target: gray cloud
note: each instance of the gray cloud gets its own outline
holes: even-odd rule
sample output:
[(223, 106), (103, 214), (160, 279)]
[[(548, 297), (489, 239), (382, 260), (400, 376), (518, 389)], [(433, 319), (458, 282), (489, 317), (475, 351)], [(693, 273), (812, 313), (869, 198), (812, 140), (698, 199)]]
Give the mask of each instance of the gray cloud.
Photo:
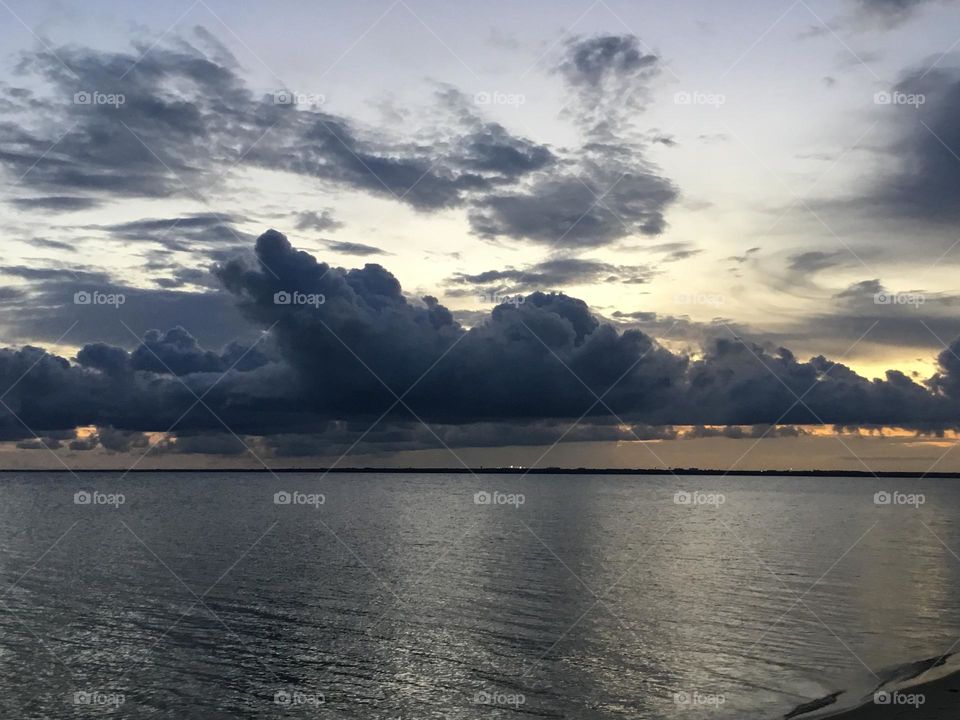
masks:
[(960, 165), (955, 154), (960, 143), (960, 68), (939, 68), (932, 70), (920, 70), (909, 73), (891, 90), (902, 95), (922, 97), (924, 102), (918, 106), (906, 104), (894, 104), (883, 106), (894, 126), (895, 137), (887, 149), (895, 169), (883, 175), (866, 199), (870, 209), (882, 215), (929, 223), (950, 223), (960, 218)]
[(348, 255), (358, 256), (381, 255), (389, 255), (391, 254), (377, 247), (365, 244), (359, 243), (339, 241), (328, 241), (326, 244), (332, 251)]
[[(206, 202), (206, 195), (224, 191), (223, 167), (260, 168), (311, 177), (325, 184), (391, 198), (425, 212), (465, 207), (474, 233), (487, 237), (503, 236), (565, 246), (599, 246), (632, 234), (656, 235), (665, 229), (665, 211), (678, 196), (677, 188), (644, 157), (645, 147), (663, 137), (633, 132), (632, 117), (645, 102), (647, 83), (658, 73), (658, 58), (640, 51), (638, 38), (628, 35), (572, 40), (556, 70), (574, 96), (575, 118), (591, 140), (581, 148), (557, 149), (514, 134), (501, 125), (481, 117), (463, 95), (451, 87), (440, 90), (433, 127), (423, 127), (415, 140), (370, 129), (321, 109), (276, 102), (274, 96), (255, 97), (238, 73), (236, 65), (206, 32), (197, 31), (196, 46), (181, 39), (171, 47), (157, 46), (142, 57), (70, 47), (24, 55), (19, 69), (46, 82), (50, 90), (43, 101), (31, 95), (0, 111), (16, 122), (0, 122), (0, 163), (43, 198), (23, 198), (24, 209), (57, 203), (59, 209), (129, 197), (165, 198), (179, 196)], [(338, 222), (326, 212), (308, 211), (297, 216), (297, 229), (330, 230)], [(187, 224), (173, 233), (157, 228), (126, 228), (178, 250)], [(123, 95), (124, 102), (117, 105), (73, 102), (78, 91)]]
[(792, 272), (811, 274), (836, 266), (849, 264), (851, 260), (857, 261), (847, 249), (835, 251), (808, 251), (792, 255), (789, 259), (788, 267)]
[(329, 210), (318, 211), (306, 211), (297, 213), (295, 227), (299, 230), (306, 230), (308, 229), (320, 231), (334, 230), (342, 227), (343, 223), (337, 221)]
[(595, 260), (571, 257), (552, 259), (521, 269), (490, 270), (475, 274), (456, 274), (448, 281), (454, 285), (470, 285), (478, 287), (487, 292), (495, 284), (494, 290), (510, 289), (515, 292), (528, 292), (536, 290), (549, 290), (564, 287), (599, 282), (613, 282), (640, 284), (648, 282), (654, 274), (654, 270), (648, 266), (622, 266)]
[(532, 175), (523, 188), (506, 192), (491, 192), (478, 199), (469, 211), (470, 225), (479, 236), (521, 238), (558, 247), (597, 247), (633, 235), (658, 235), (666, 228), (665, 211), (680, 195), (675, 185), (644, 157), (650, 140), (638, 135), (632, 128), (633, 117), (645, 102), (647, 82), (659, 72), (659, 59), (654, 55), (641, 53), (636, 36), (624, 35), (571, 40), (566, 44), (565, 54), (557, 69), (570, 91), (574, 118), (589, 139), (583, 147), (563, 154), (563, 161)]
[[(861, 19), (882, 25), (886, 27), (894, 27), (901, 24), (915, 15), (921, 8), (934, 4), (934, 0), (850, 0)], [(943, 3), (946, 0), (935, 0)]]
[(643, 109), (649, 99), (648, 85), (661, 71), (661, 62), (657, 56), (642, 49), (639, 38), (630, 34), (569, 39), (564, 57), (556, 69), (575, 94), (572, 102), (568, 103), (578, 122), (592, 135), (599, 138), (619, 136), (633, 113)]
[[(133, 351), (101, 342), (86, 345), (72, 362), (34, 347), (0, 350), (0, 381), (9, 386), (23, 375), (5, 400), (16, 414), (0, 413), (0, 437), (18, 441), (49, 435), (89, 424), (112, 430), (75, 443), (121, 448), (127, 437), (110, 434), (164, 430), (174, 423), (188, 440), (167, 450), (206, 452), (223, 440), (204, 440), (227, 425), (242, 436), (312, 435), (329, 431), (332, 423), (369, 423), (378, 417), (409, 389), (404, 401), (424, 421), (462, 429), (461, 442), (478, 442), (484, 423), (543, 423), (582, 416), (593, 437), (614, 437), (618, 417), (633, 426), (808, 424), (880, 424), (932, 428), (958, 425), (958, 362), (941, 353), (938, 373), (925, 384), (889, 370), (883, 380), (868, 380), (820, 355), (803, 362), (785, 348), (772, 349), (738, 338), (710, 339), (697, 357), (671, 352), (637, 329), (619, 331), (593, 315), (582, 301), (560, 294), (531, 293), (520, 304), (495, 306), (485, 320), (466, 330), (433, 298), (409, 302), (395, 277), (378, 264), (356, 269), (333, 268), (292, 247), (282, 235), (271, 230), (257, 240), (255, 262), (240, 259), (218, 266), (217, 274), (249, 323), (270, 333), (259, 344), (233, 343), (220, 352), (206, 350), (184, 329), (148, 332)], [(395, 423), (413, 424), (408, 409), (398, 404), (384, 416), (384, 442), (421, 442)], [(276, 304), (273, 296), (280, 291), (325, 295), (324, 304)], [(234, 453), (237, 444), (229, 441), (221, 451)], [(594, 394), (606, 393), (601, 405)]]
[[(237, 65), (206, 31), (197, 30), (197, 46), (180, 39), (170, 47), (151, 47), (149, 53), (106, 53), (72, 46), (24, 55), (18, 70), (40, 78), (51, 87), (47, 100), (25, 95), (0, 110), (18, 122), (0, 122), (0, 160), (26, 187), (55, 197), (81, 194), (92, 199), (181, 196), (199, 199), (222, 188), (221, 167), (261, 167), (308, 176), (340, 186), (388, 196), (425, 211), (462, 205), (473, 195), (516, 180), (554, 160), (546, 147), (512, 135), (500, 125), (471, 118), (445, 118), (447, 125), (436, 132), (435, 141), (424, 144), (358, 128), (348, 119), (308, 107), (277, 101), (275, 95), (255, 97), (237, 73)], [(123, 103), (75, 102), (76, 93), (123, 96)], [(47, 120), (37, 122), (38, 109)]]
[(197, 253), (231, 246), (235, 248), (248, 247), (253, 238), (238, 230), (233, 225), (243, 219), (240, 218), (209, 212), (170, 218), (147, 219), (105, 226), (92, 226), (108, 233), (111, 237), (128, 242), (145, 242), (157, 244), (170, 251)]
[(470, 213), (471, 227), (480, 235), (490, 237), (504, 236), (521, 238), (556, 247), (597, 247), (636, 234), (653, 236), (662, 232), (666, 224), (664, 212), (679, 194), (670, 181), (660, 176), (637, 156), (630, 156), (624, 148), (603, 147), (592, 150), (574, 171), (567, 174), (543, 174), (537, 177), (525, 191), (490, 195), (478, 201)]
[(87, 197), (57, 195), (59, 196), (46, 196), (15, 199), (8, 201), (19, 209), (32, 210), (40, 210), (57, 213), (62, 213), (93, 208), (101, 204), (99, 200)]

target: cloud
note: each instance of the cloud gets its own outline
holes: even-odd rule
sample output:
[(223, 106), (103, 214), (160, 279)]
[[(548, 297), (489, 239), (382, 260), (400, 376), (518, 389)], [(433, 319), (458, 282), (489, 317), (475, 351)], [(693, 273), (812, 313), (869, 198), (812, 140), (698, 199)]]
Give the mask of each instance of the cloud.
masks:
[[(566, 43), (556, 71), (571, 97), (572, 116), (588, 140), (579, 148), (554, 148), (516, 134), (479, 114), (476, 105), (454, 87), (440, 87), (430, 122), (422, 123), (416, 137), (369, 127), (315, 104), (277, 102), (278, 94), (256, 96), (238, 73), (238, 66), (208, 32), (197, 30), (193, 44), (181, 38), (140, 53), (106, 52), (73, 46), (25, 54), (18, 67), (23, 74), (38, 78), (47, 92), (22, 98), (0, 112), (0, 164), (38, 196), (22, 198), (23, 207), (53, 205), (63, 210), (125, 198), (186, 198), (203, 201), (224, 193), (229, 179), (221, 168), (260, 169), (311, 178), (332, 189), (357, 191), (391, 199), (426, 213), (462, 207), (474, 232), (486, 238), (507, 237), (566, 247), (603, 245), (630, 235), (657, 235), (665, 229), (665, 211), (678, 196), (678, 190), (644, 155), (649, 144), (665, 141), (662, 135), (634, 131), (634, 118), (647, 102), (648, 84), (659, 73), (660, 59), (640, 50), (639, 40), (631, 35), (578, 38)], [(184, 221), (174, 227), (117, 227), (110, 231), (182, 250), (200, 231)], [(335, 230), (338, 221), (326, 211), (307, 211), (297, 214), (296, 229)], [(228, 218), (203, 233), (209, 243), (245, 239)], [(75, 102), (77, 93), (90, 102)]]
[(705, 427), (700, 424), (681, 434), (684, 439), (704, 438), (754, 439), (768, 439), (790, 437), (796, 437), (807, 434), (803, 428), (789, 425), (779, 425), (760, 424), (746, 427), (735, 425)]
[(92, 229), (104, 230), (113, 238), (127, 242), (154, 243), (169, 251), (188, 252), (192, 254), (205, 251), (209, 254), (227, 247), (239, 248), (248, 247), (253, 238), (235, 228), (235, 223), (242, 222), (241, 218), (209, 212), (168, 218), (146, 219), (104, 226), (92, 226)]
[(655, 54), (644, 52), (637, 36), (630, 34), (571, 38), (566, 42), (565, 55), (555, 70), (575, 94), (570, 104), (578, 121), (592, 136), (605, 137), (618, 132), (634, 113), (643, 109), (649, 100), (648, 84), (661, 70), (660, 60)]
[(19, 209), (28, 210), (38, 210), (57, 213), (63, 213), (94, 208), (101, 204), (97, 199), (79, 196), (46, 196), (26, 198), (18, 198), (8, 201)]
[(314, 211), (306, 211), (297, 213), (295, 227), (299, 230), (305, 230), (310, 229), (320, 231), (334, 230), (342, 227), (343, 223), (336, 220), (328, 209), (320, 212)]
[(389, 255), (391, 254), (377, 247), (360, 243), (337, 241), (328, 241), (326, 244), (332, 251), (348, 255), (358, 256), (381, 255)]
[(389, 135), (320, 109), (322, 104), (298, 105), (277, 94), (256, 97), (238, 73), (238, 66), (208, 32), (197, 28), (193, 45), (183, 38), (136, 53), (107, 52), (72, 46), (24, 54), (18, 67), (22, 74), (39, 78), (47, 93), (10, 96), (17, 100), (0, 109), (10, 120), (0, 123), (0, 162), (16, 177), (22, 177), (22, 187), (53, 197), (83, 196), (92, 202), (123, 198), (166, 198), (177, 196), (202, 200), (209, 194), (222, 191), (226, 179), (221, 168), (261, 168), (311, 177), (332, 185), (390, 197), (424, 212), (453, 207), (549, 164), (554, 158), (546, 147), (511, 134), (499, 124), (479, 121), (476, 117), (444, 117), (427, 142)]
[[(466, 330), (436, 299), (408, 300), (395, 276), (378, 264), (352, 269), (332, 267), (293, 247), (282, 234), (270, 230), (257, 239), (255, 260), (240, 258), (219, 265), (215, 272), (260, 341), (228, 343), (220, 352), (205, 348), (184, 328), (147, 332), (133, 350), (103, 342), (86, 344), (72, 361), (34, 347), (0, 349), (0, 385), (13, 388), (4, 399), (13, 412), (0, 411), (0, 439), (28, 441), (93, 425), (101, 430), (74, 442), (78, 448), (101, 446), (114, 452), (144, 443), (139, 433), (162, 432), (175, 425), (175, 437), (162, 447), (164, 452), (239, 452), (237, 441), (223, 438), (224, 425), (251, 442), (272, 442), (278, 453), (285, 452), (276, 438), (320, 436), (349, 427), (368, 426), (380, 417), (383, 447), (434, 446), (435, 440), (409, 429), (421, 420), (441, 427), (457, 443), (506, 442), (492, 427), (547, 427), (582, 416), (585, 430), (574, 437), (613, 438), (623, 434), (621, 421), (636, 429), (680, 425), (737, 425), (878, 424), (920, 427), (956, 427), (960, 422), (957, 402), (960, 366), (952, 354), (940, 354), (937, 375), (922, 384), (894, 370), (872, 381), (822, 356), (801, 361), (785, 348), (772, 348), (735, 337), (709, 339), (695, 356), (668, 351), (650, 335), (633, 328), (620, 330), (596, 317), (581, 300), (561, 294), (530, 292), (522, 303), (494, 306), (483, 321)], [(325, 297), (322, 303), (276, 303), (276, 292)]]
[(502, 236), (526, 239), (558, 248), (577, 248), (602, 246), (632, 235), (658, 236), (666, 227), (665, 210), (679, 196), (675, 186), (636, 156), (630, 156), (625, 148), (602, 147), (591, 150), (569, 174), (544, 173), (536, 177), (525, 191), (490, 195), (477, 202), (469, 214), (472, 229), (479, 235), (492, 238)]
[[(246, 339), (257, 333), (241, 316), (231, 298), (221, 291), (190, 291), (174, 289), (149, 289), (114, 280), (109, 274), (93, 270), (14, 266), (0, 268), (0, 274), (21, 278), (29, 282), (16, 287), (18, 294), (0, 303), (0, 327), (7, 342), (31, 343), (58, 342), (79, 345), (89, 342), (109, 342), (126, 348), (137, 342), (130, 329), (138, 333), (154, 327), (170, 328), (181, 324), (208, 345), (221, 346), (239, 338)], [(123, 295), (124, 304), (96, 306), (75, 304), (75, 295), (79, 292)], [(219, 282), (207, 272), (195, 268), (198, 278), (182, 278), (191, 282)]]
[(477, 286), (485, 293), (492, 287), (497, 291), (508, 289), (514, 292), (527, 292), (600, 282), (616, 282), (632, 284), (648, 283), (655, 271), (647, 266), (622, 266), (595, 260), (570, 257), (549, 260), (521, 269), (490, 270), (475, 274), (459, 273), (450, 278), (449, 282), (454, 285), (475, 285), (473, 295), (478, 293)]
[(556, 247), (598, 247), (632, 235), (656, 236), (666, 228), (665, 212), (680, 195), (675, 185), (644, 157), (648, 144), (656, 141), (637, 134), (632, 127), (635, 115), (646, 103), (648, 81), (659, 72), (659, 58), (641, 52), (635, 35), (571, 39), (565, 46), (565, 55), (555, 70), (565, 81), (574, 118), (588, 139), (582, 147), (561, 153), (561, 161), (531, 175), (522, 188), (506, 192), (489, 192), (476, 200), (468, 212), (472, 230), (482, 236), (519, 238)]
[(808, 274), (813, 274), (832, 267), (848, 264), (855, 259), (849, 251), (844, 249), (836, 251), (808, 251), (792, 255), (789, 259), (788, 269), (794, 272)]
[(859, 18), (864, 21), (890, 28), (900, 25), (918, 13), (921, 8), (935, 4), (933, 0), (849, 0), (853, 4)]
[[(894, 86), (888, 95), (904, 101), (881, 106), (893, 127), (894, 137), (886, 149), (893, 168), (881, 176), (865, 199), (867, 207), (880, 215), (931, 224), (954, 223), (960, 216), (960, 164), (953, 149), (960, 147), (960, 67), (910, 71)], [(907, 104), (911, 98), (915, 99), (913, 104)]]

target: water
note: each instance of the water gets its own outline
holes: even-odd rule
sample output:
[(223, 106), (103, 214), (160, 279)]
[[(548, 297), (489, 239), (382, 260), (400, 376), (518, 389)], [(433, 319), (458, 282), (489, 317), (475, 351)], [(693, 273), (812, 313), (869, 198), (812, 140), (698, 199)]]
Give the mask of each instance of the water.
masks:
[[(960, 484), (941, 480), (575, 476), (358, 475), (170, 474), (88, 474), (0, 474), (0, 716), (23, 718), (193, 718), (282, 717), (377, 718), (775, 718), (810, 700), (844, 689), (841, 702), (856, 701), (877, 685), (890, 669), (947, 651), (960, 635), (960, 523), (956, 521)], [(924, 494), (923, 505), (875, 505), (874, 493), (882, 489)], [(476, 505), (473, 494), (482, 490), (522, 494), (523, 505)], [(722, 505), (677, 505), (677, 490), (722, 493)], [(121, 505), (75, 504), (74, 493), (123, 493)], [(300, 491), (298, 499), (321, 504), (274, 504), (277, 491)]]

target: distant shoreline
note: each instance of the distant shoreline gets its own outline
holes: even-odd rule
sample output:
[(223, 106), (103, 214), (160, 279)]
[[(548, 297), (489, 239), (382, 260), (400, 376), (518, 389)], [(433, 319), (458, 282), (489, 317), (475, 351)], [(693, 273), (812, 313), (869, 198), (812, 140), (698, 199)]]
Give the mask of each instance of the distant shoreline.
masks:
[(582, 468), (536, 468), (482, 467), (476, 468), (446, 467), (418, 468), (414, 467), (394, 468), (356, 467), (334, 468), (314, 467), (287, 468), (178, 468), (140, 469), (101, 468), (67, 469), (60, 468), (38, 469), (0, 469), (0, 473), (66, 473), (114, 473), (133, 474), (156, 473), (206, 473), (223, 472), (253, 474), (319, 473), (326, 474), (424, 474), (507, 475), (616, 475), (650, 476), (665, 475), (691, 476), (790, 477), (822, 477), (932, 479), (960, 479), (960, 472), (877, 471), (813, 470), (731, 470), (688, 468), (654, 469)]

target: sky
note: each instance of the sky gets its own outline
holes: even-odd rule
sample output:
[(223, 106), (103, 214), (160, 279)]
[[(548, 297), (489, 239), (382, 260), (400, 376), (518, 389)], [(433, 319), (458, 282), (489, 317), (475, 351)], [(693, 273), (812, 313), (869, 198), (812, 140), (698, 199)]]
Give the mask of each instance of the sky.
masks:
[(0, 468), (518, 465), (960, 471), (954, 449), (960, 416), (960, 295), (953, 280), (960, 258), (960, 6), (948, 0), (858, 0), (718, 3), (552, 2), (461, 4), (415, 0), (338, 3), (73, 3), (0, 1), (0, 223)]

